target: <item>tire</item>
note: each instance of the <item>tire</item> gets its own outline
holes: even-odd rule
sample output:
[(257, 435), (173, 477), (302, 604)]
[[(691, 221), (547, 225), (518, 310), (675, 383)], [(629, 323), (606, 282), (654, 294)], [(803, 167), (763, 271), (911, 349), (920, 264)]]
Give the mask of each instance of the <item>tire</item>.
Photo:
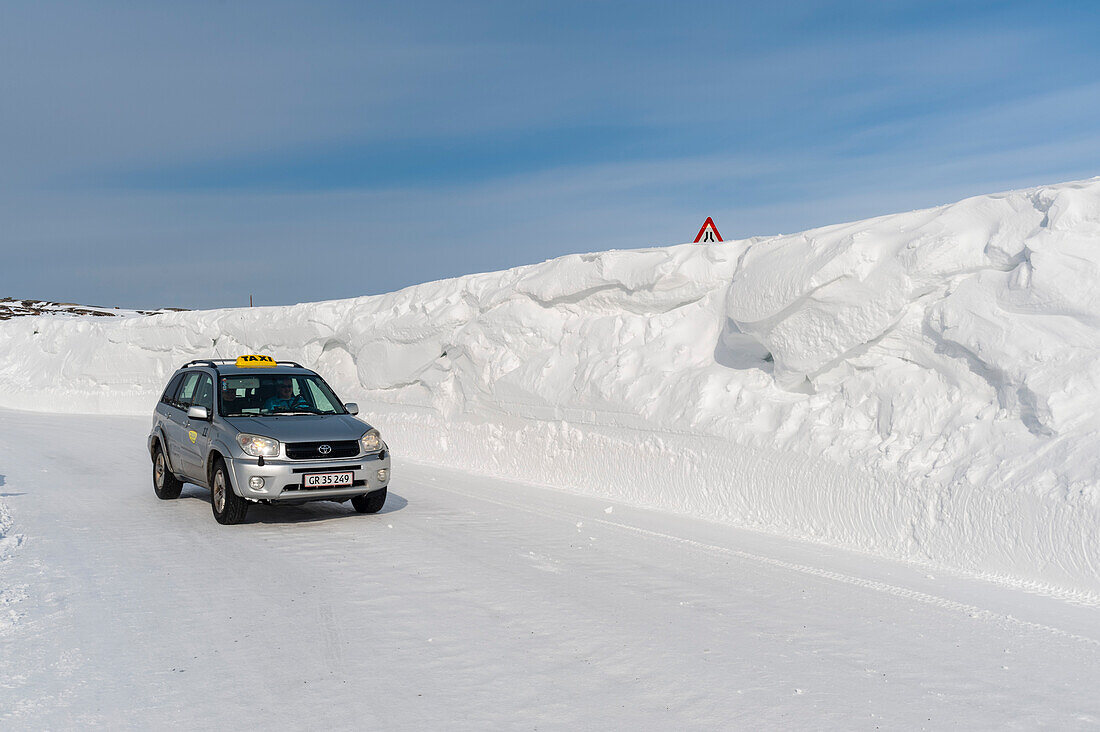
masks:
[(379, 512), (384, 506), (387, 496), (388, 489), (386, 487), (368, 494), (353, 497), (351, 501), (355, 511), (359, 513), (372, 514)]
[(182, 492), (183, 482), (177, 479), (171, 472), (166, 458), (158, 442), (154, 450), (153, 463), (153, 485), (155, 493), (159, 499), (169, 500), (178, 498)]
[(218, 523), (225, 525), (235, 525), (244, 521), (248, 508), (248, 502), (234, 492), (228, 471), (223, 460), (218, 459), (214, 467), (211, 480), (211, 499), (213, 514)]

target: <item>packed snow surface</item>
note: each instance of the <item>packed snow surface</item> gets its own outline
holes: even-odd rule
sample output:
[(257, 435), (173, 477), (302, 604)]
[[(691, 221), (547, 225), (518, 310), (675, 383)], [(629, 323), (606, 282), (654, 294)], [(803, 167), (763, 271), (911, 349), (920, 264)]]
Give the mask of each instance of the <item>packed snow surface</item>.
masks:
[(331, 501), (288, 507), (254, 506), (245, 525), (225, 527), (213, 521), (208, 490), (188, 484), (178, 500), (160, 501), (152, 494), (150, 462), (142, 450), (148, 417), (55, 415), (0, 410), (2, 493), (24, 542), (8, 562), (0, 557), (0, 728), (6, 732), (77, 729), (292, 730), (482, 730), (997, 729), (1082, 729), (1100, 724), (1100, 626), (1095, 608), (974, 579), (596, 498), (406, 461), (395, 476), (383, 512), (364, 516)]
[(1100, 426), (1100, 179), (967, 199), (957, 204), (771, 238), (568, 256), (531, 266), (421, 285), (384, 295), (287, 307), (172, 313), (145, 318), (19, 318), (0, 323), (0, 407), (46, 411), (148, 414), (171, 372), (189, 358), (261, 353), (298, 361), (323, 373), (345, 400), (356, 401), (392, 447), (397, 475), (402, 457), (595, 495), (878, 554), (994, 576), (1009, 582), (1079, 593), (1100, 593), (1100, 462), (1096, 449)]

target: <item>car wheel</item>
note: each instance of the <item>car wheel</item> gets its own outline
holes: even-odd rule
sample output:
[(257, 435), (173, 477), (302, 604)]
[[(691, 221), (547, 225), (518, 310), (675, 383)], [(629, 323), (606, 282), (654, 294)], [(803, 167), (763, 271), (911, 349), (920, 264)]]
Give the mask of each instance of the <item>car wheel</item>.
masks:
[(214, 468), (211, 483), (211, 500), (214, 517), (220, 524), (227, 525), (239, 524), (244, 520), (248, 509), (248, 502), (234, 492), (225, 463), (219, 459)]
[(361, 513), (373, 514), (381, 510), (385, 503), (387, 496), (387, 488), (383, 488), (368, 494), (352, 497), (351, 502), (356, 512)]
[(184, 483), (179, 480), (171, 473), (167, 461), (161, 448), (158, 443), (154, 451), (153, 464), (153, 486), (157, 497), (163, 500), (175, 499), (179, 497)]

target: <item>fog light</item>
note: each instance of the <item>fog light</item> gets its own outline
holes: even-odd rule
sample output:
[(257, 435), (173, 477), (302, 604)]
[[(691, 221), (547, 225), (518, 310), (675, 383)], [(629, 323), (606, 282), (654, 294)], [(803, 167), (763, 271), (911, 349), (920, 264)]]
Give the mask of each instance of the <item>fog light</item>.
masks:
[(388, 469), (383, 468), (377, 471), (377, 477), (379, 481), (385, 483), (388, 479)]
[(265, 483), (264, 478), (259, 476), (254, 476), (249, 479), (249, 486), (254, 490), (259, 490), (263, 488)]

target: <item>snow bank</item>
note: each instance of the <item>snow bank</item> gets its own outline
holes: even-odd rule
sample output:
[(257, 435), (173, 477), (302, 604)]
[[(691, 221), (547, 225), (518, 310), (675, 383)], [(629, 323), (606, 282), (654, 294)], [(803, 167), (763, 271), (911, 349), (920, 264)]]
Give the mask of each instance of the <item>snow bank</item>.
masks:
[(288, 307), (173, 313), (134, 319), (27, 317), (0, 323), (0, 407), (67, 412), (148, 413), (171, 371), (188, 358), (259, 352), (304, 362), (323, 373), (345, 399), (358, 401), (400, 458), (436, 462), (931, 564), (1081, 592), (1100, 593), (1100, 463), (1096, 449), (1100, 417), (1100, 178), (1094, 180), (969, 199), (957, 204), (765, 239), (569, 256), (532, 266), (426, 284), (385, 295)]

